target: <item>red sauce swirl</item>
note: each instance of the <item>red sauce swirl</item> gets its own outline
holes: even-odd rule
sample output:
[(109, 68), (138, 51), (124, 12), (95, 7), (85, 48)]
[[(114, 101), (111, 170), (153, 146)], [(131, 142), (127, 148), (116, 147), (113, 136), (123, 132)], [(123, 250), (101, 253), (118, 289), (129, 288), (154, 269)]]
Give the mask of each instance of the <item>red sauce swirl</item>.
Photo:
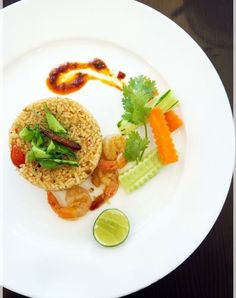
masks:
[[(109, 69), (103, 60), (99, 59), (100, 58), (96, 58), (91, 61), (87, 63), (73, 62), (68, 62), (61, 65), (51, 70), (46, 81), (48, 88), (55, 93), (60, 94), (68, 94), (76, 91), (80, 89), (90, 80), (98, 80), (106, 84), (116, 88), (122, 91), (122, 85), (118, 83), (123, 79), (123, 76), (116, 78), (113, 74)], [(87, 73), (86, 70), (92, 70), (92, 74)], [(112, 78), (118, 79), (118, 82), (115, 82)], [(104, 76), (100, 78), (99, 74), (103, 74)], [(67, 78), (63, 80), (63, 76), (65, 77), (67, 74)]]

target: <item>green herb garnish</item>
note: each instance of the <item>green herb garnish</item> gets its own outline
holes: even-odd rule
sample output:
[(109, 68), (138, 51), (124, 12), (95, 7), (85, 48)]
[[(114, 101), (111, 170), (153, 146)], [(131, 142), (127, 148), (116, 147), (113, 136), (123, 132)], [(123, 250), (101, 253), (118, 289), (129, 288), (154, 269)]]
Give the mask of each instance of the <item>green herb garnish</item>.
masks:
[(20, 132), (19, 135), (23, 140), (31, 142), (33, 146), (37, 146), (38, 147), (42, 145), (44, 141), (44, 138), (41, 132), (40, 131), (39, 126), (37, 123), (33, 129), (28, 127), (23, 128)]
[(23, 140), (31, 142), (34, 137), (35, 133), (35, 131), (34, 130), (27, 127), (26, 127), (22, 129), (19, 134), (20, 138), (24, 139)]
[(73, 159), (76, 159), (76, 155), (74, 151), (67, 147), (59, 143), (55, 142), (54, 143), (56, 147), (55, 151), (58, 153), (64, 154), (65, 155)]
[[(18, 135), (24, 140), (30, 142), (32, 146), (31, 150), (27, 152), (26, 158), (27, 162), (37, 161), (42, 167), (47, 168), (54, 168), (58, 166), (63, 165), (78, 166), (77, 157), (75, 152), (71, 149), (55, 141), (49, 137), (44, 135), (42, 131), (43, 128), (39, 128), (39, 124), (35, 124), (34, 128), (24, 127)], [(66, 131), (46, 106), (45, 109), (45, 113), (49, 129), (56, 135), (62, 135), (66, 133)]]
[(40, 131), (39, 126), (40, 125), (36, 124), (34, 130), (34, 136), (31, 143), (32, 143), (33, 146), (40, 147), (42, 144), (43, 146), (44, 140), (44, 138), (41, 132)]
[(44, 150), (39, 148), (35, 146), (33, 146), (31, 150), (32, 151), (34, 155), (36, 160), (43, 159), (51, 158), (51, 155), (46, 153)]
[(65, 134), (66, 132), (66, 130), (64, 128), (55, 117), (50, 111), (48, 107), (46, 105), (45, 108), (45, 113), (49, 129), (56, 133), (61, 133)]
[(33, 151), (31, 150), (27, 152), (26, 159), (28, 162), (31, 162), (36, 160), (36, 158)]
[(52, 140), (51, 139), (47, 148), (47, 152), (48, 154), (55, 153), (56, 146)]
[(125, 154), (124, 152), (125, 158), (129, 161), (135, 161), (137, 162), (141, 160), (144, 153), (149, 144), (149, 142), (148, 138), (141, 138), (141, 137), (138, 132), (131, 132), (128, 136), (127, 140), (126, 141)]
[(42, 159), (38, 161), (40, 162), (39, 163), (42, 167), (47, 168), (54, 168), (60, 165), (64, 165), (77, 166), (75, 167), (79, 166), (79, 163), (75, 161), (70, 160), (58, 159)]
[(149, 114), (150, 114), (151, 108), (145, 106), (149, 100), (153, 98), (156, 92), (156, 82), (151, 80), (143, 75), (133, 78), (131, 78), (128, 85), (124, 86), (123, 93), (123, 97), (122, 101), (125, 112), (121, 117), (129, 122), (137, 125), (145, 123)]
[[(147, 132), (147, 128), (146, 124), (147, 120), (152, 108), (147, 106), (147, 103), (157, 94), (156, 82), (142, 75), (130, 79), (128, 85), (124, 87), (123, 92), (123, 96), (122, 101), (125, 112), (122, 116), (122, 120), (119, 121), (117, 125), (120, 130), (122, 134), (127, 135), (125, 154), (126, 159), (130, 161), (135, 161), (137, 162), (141, 160), (147, 147), (149, 143)], [(134, 131), (138, 128), (136, 127), (144, 125), (145, 133), (145, 137), (142, 139), (138, 132)]]

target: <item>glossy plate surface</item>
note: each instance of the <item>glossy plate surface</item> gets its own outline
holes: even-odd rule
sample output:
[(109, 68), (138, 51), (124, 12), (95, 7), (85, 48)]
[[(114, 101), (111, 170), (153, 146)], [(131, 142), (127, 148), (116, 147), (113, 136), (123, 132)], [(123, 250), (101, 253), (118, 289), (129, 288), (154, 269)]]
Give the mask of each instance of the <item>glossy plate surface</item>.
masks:
[[(4, 168), (4, 286), (17, 292), (33, 297), (66, 297), (70, 296), (87, 297), (117, 297), (133, 292), (154, 282), (166, 275), (186, 259), (198, 246), (210, 230), (220, 212), (227, 194), (231, 178), (234, 160), (234, 132), (231, 112), (224, 88), (213, 66), (200, 48), (182, 29), (158, 12), (137, 2), (130, 0), (86, 0), (24, 0), (3, 10), (2, 14), (4, 30)], [(9, 159), (8, 138), (8, 131), (13, 121), (21, 110), (28, 104), (38, 99), (56, 96), (46, 88), (45, 80), (50, 70), (61, 63), (69, 61), (87, 61), (97, 57), (103, 59), (112, 70), (125, 72), (128, 77), (144, 74), (156, 80), (160, 93), (169, 88), (173, 89), (181, 104), (180, 111), (186, 125), (174, 135), (175, 143), (181, 157), (181, 161), (162, 170), (160, 174), (138, 191), (127, 196), (121, 188), (111, 203), (77, 221), (70, 222), (57, 218), (48, 206), (45, 191), (34, 187), (17, 174)], [(91, 111), (98, 121), (104, 135), (117, 132), (116, 124), (122, 114), (121, 93), (117, 90), (92, 80), (83, 89), (68, 96), (82, 104)], [(131, 228), (129, 237), (123, 245), (113, 248), (102, 248), (93, 238), (92, 230), (93, 224), (99, 213), (106, 208), (119, 208), (129, 217)]]

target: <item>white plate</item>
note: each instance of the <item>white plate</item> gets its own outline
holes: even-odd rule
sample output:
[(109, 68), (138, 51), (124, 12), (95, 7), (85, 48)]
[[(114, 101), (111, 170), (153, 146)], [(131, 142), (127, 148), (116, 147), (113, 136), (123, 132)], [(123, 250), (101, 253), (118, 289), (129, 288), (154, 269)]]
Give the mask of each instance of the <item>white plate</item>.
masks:
[[(27, 0), (18, 3), (3, 10), (4, 26), (4, 199), (4, 286), (17, 292), (34, 297), (116, 297), (127, 294), (149, 285), (166, 275), (186, 259), (197, 247), (208, 233), (220, 212), (226, 197), (232, 173), (234, 158), (234, 136), (231, 112), (226, 94), (218, 75), (206, 56), (194, 41), (178, 26), (153, 9), (131, 0), (49, 0)], [(17, 174), (10, 161), (7, 140), (7, 132), (13, 120), (25, 105), (35, 100), (54, 95), (46, 88), (45, 79), (52, 67), (67, 61), (86, 61), (95, 57), (103, 58), (111, 69), (124, 71), (128, 76), (144, 74), (157, 80), (159, 90), (163, 91), (168, 87), (173, 88), (181, 103), (181, 111), (185, 126), (174, 136), (182, 160), (177, 164), (167, 167), (156, 177), (141, 189), (128, 196), (121, 189), (110, 204), (75, 222), (67, 222), (56, 217), (47, 204), (45, 192), (31, 185)], [(96, 82), (89, 82), (82, 90), (69, 96), (85, 105), (98, 119), (104, 134), (116, 132), (116, 123), (122, 113), (121, 98), (119, 91)], [(131, 233), (127, 241), (122, 246), (110, 249), (100, 247), (94, 240), (92, 234), (92, 225), (97, 215), (106, 207), (118, 207), (127, 214), (131, 223)]]

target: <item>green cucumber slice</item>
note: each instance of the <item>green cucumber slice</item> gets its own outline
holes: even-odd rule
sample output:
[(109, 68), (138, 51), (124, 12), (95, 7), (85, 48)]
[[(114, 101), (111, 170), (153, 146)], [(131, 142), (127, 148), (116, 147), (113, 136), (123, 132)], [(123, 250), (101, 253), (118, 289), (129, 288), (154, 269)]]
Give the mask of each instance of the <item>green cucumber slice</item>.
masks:
[(154, 149), (148, 153), (138, 164), (134, 166), (130, 169), (123, 173), (119, 175), (119, 180), (121, 184), (127, 192), (131, 192), (137, 189), (143, 185), (157, 174), (162, 167), (162, 165), (158, 157), (158, 155), (156, 149)]

